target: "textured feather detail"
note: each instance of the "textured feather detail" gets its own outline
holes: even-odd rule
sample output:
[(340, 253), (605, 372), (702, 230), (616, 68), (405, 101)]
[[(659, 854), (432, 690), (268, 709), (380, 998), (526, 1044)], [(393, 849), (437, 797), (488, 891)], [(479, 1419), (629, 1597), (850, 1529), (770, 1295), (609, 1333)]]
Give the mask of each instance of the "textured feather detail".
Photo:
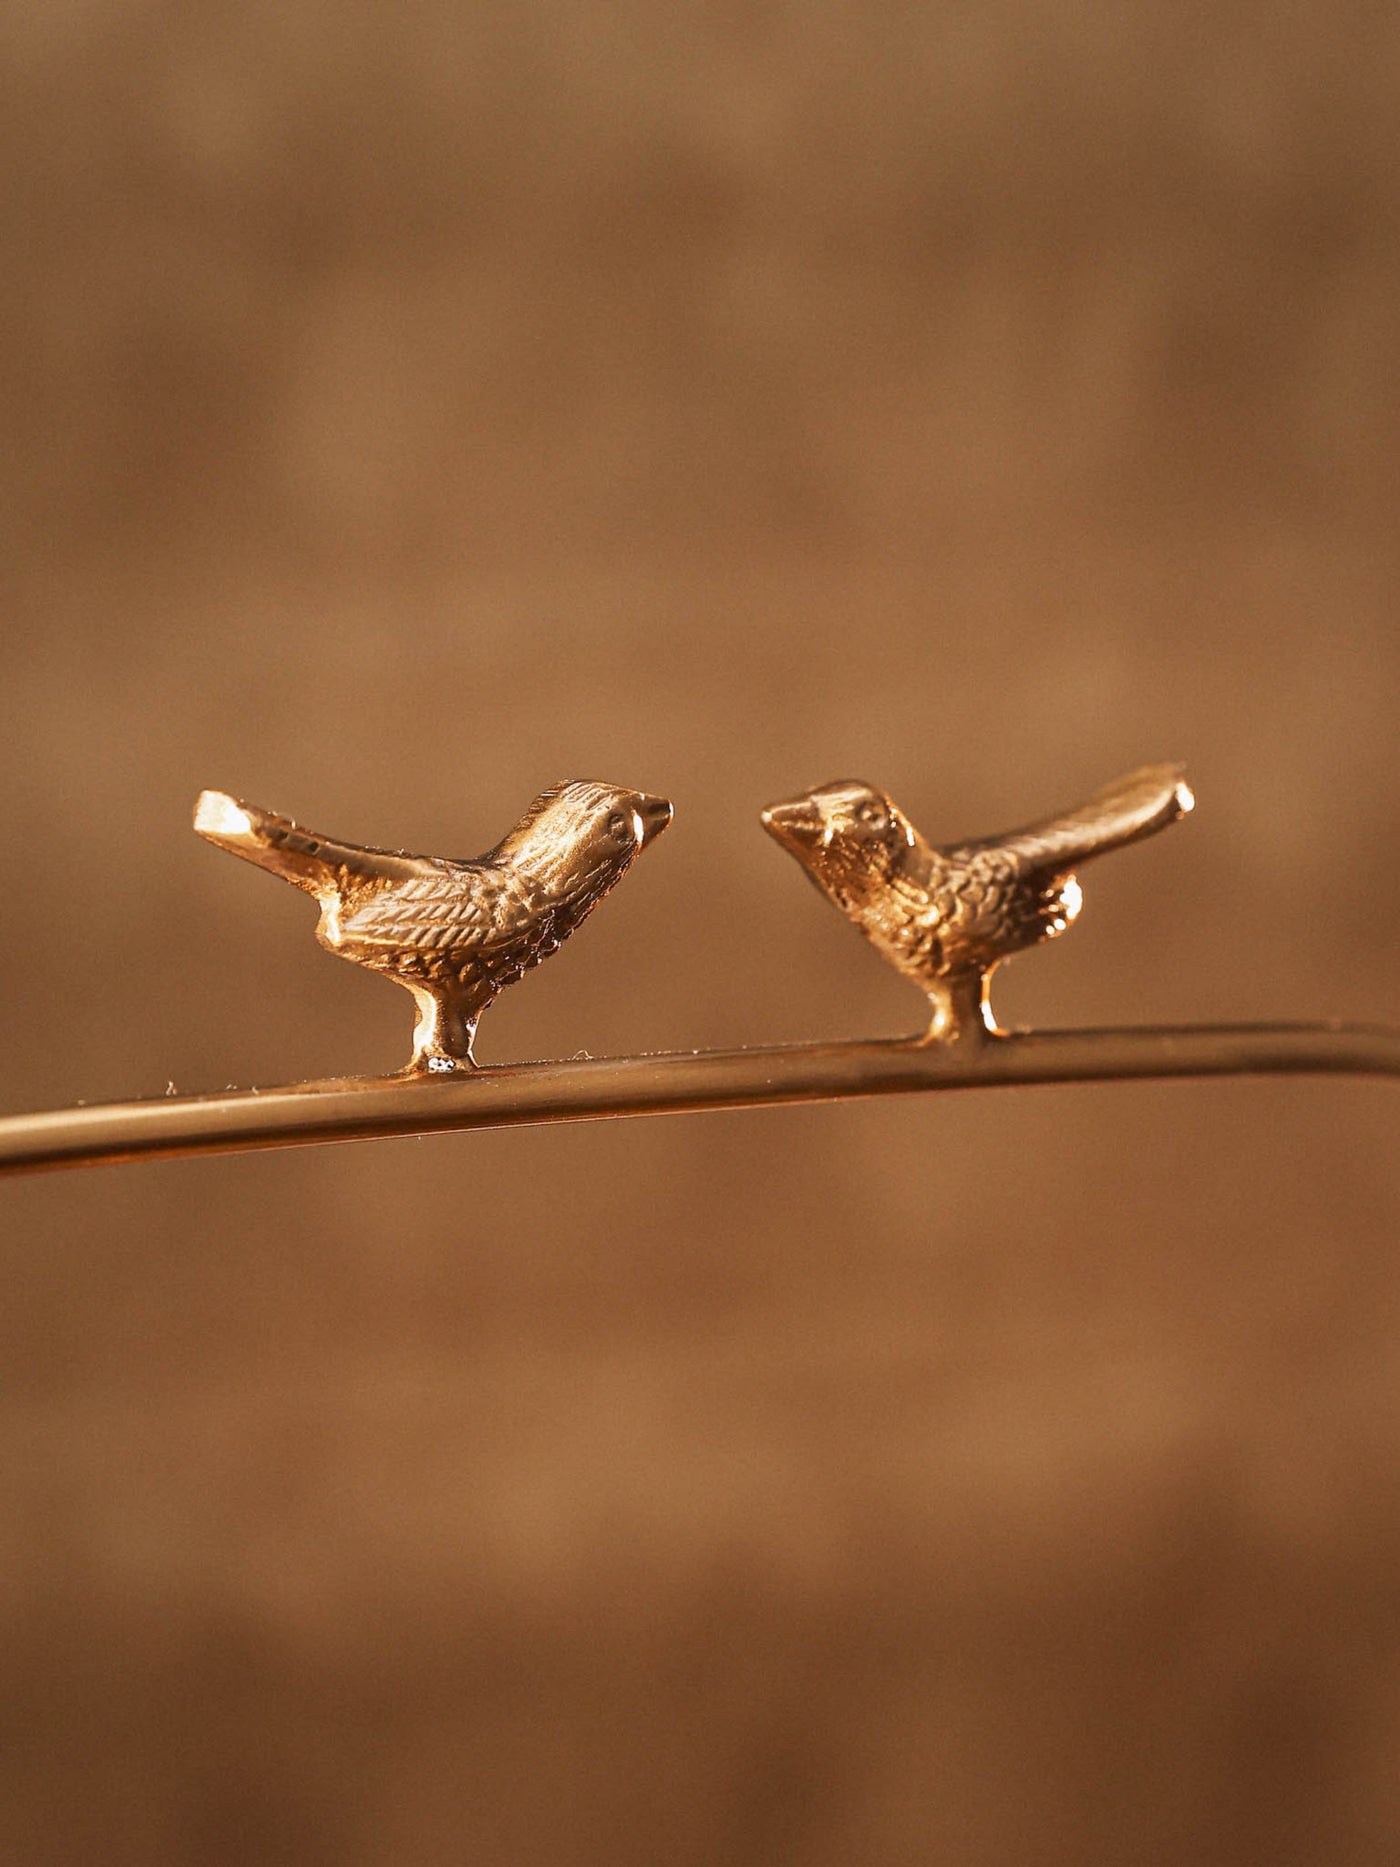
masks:
[(1139, 769), (1103, 788), (1078, 809), (1007, 834), (933, 848), (887, 794), (859, 780), (838, 780), (767, 807), (761, 820), (815, 882), (889, 962), (927, 991), (934, 1006), (933, 1035), (988, 1023), (984, 981), (1000, 960), (1063, 934), (1079, 914), (1083, 899), (1074, 871), (1081, 862), (1161, 829), (1191, 809), (1193, 800), (1178, 766), (1157, 765)]
[(207, 839), (283, 877), (317, 898), (322, 907), (317, 932), (321, 944), (338, 955), (397, 981), (412, 993), (418, 1010), (413, 1068), (450, 1070), (471, 1062), (476, 1020), (500, 990), (554, 952), (672, 818), (669, 800), (591, 781), (568, 781), (537, 798), (519, 825), (483, 857), (463, 861), (346, 845), (304, 830), (293, 821), (219, 793), (204, 793), (196, 808), (195, 827)]

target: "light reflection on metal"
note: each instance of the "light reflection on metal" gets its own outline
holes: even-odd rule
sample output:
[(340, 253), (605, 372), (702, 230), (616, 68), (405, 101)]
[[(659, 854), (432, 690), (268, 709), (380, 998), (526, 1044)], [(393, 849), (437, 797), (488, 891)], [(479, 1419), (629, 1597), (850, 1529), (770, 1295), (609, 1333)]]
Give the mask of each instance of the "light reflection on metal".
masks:
[(1076, 864), (1161, 828), (1191, 807), (1191, 796), (1175, 767), (1148, 767), (1106, 789), (1080, 810), (1024, 831), (934, 850), (882, 792), (849, 783), (829, 786), (763, 812), (763, 821), (879, 950), (929, 996), (933, 1023), (920, 1038), (469, 1068), (476, 1018), (501, 988), (555, 949), (671, 818), (667, 801), (602, 785), (568, 784), (544, 795), (493, 852), (471, 863), (338, 844), (217, 792), (200, 797), (195, 827), (210, 840), (292, 881), (320, 900), (323, 944), (404, 984), (421, 1006), (413, 1063), (396, 1077), (347, 1079), (282, 1088), (91, 1107), (0, 1119), (0, 1172), (485, 1128), (1020, 1084), (1246, 1074), (1400, 1075), (1400, 1031), (1335, 1024), (1000, 1032), (989, 1017), (985, 982), (1002, 957), (1062, 932), (1079, 910)]

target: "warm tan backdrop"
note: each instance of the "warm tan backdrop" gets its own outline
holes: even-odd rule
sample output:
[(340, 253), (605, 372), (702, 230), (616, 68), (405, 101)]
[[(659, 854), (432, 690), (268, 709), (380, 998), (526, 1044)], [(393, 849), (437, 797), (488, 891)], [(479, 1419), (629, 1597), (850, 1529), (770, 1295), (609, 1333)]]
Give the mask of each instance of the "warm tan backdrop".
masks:
[[(900, 1030), (919, 1009), (756, 828), (768, 797), (847, 772), (886, 783), (933, 836), (983, 832), (1065, 802), (1143, 758), (1184, 758), (1201, 800), (1189, 824), (1090, 873), (1082, 927), (1006, 977), (1003, 1013), (1050, 1022), (1396, 1014), (1400, 36), (1388, 9), (1342, 0), (1293, 5), (578, 4), (15, 3), (3, 11), (3, 536), (4, 1107), (394, 1067), (405, 1052), (408, 1002), (313, 947), (310, 905), (189, 834), (192, 796), (213, 783), (359, 840), (474, 853), (558, 775), (614, 777), (671, 794), (677, 825), (568, 950), (484, 1023), (487, 1058)], [(49, 1176), (0, 1191), (0, 1859), (25, 1867), (454, 1864), (1371, 1867), (1400, 1849), (1400, 1312), (1393, 1094), (1380, 1086), (1293, 1082), (1080, 1089), (458, 1138)]]

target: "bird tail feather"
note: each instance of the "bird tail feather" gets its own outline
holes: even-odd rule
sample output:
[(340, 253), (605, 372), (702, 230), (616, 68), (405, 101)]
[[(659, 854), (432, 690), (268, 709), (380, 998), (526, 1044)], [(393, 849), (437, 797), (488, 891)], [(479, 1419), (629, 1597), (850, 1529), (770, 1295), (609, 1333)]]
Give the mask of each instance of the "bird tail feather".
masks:
[(1035, 869), (1067, 871), (1084, 861), (1158, 832), (1191, 810), (1194, 800), (1180, 767), (1168, 765), (1143, 767), (1107, 785), (1077, 809), (1000, 839)]
[(338, 889), (350, 874), (384, 874), (385, 862), (370, 863), (369, 858), (382, 854), (341, 844), (301, 828), (290, 819), (219, 792), (205, 790), (197, 800), (193, 828), (208, 841), (276, 874), (314, 896)]

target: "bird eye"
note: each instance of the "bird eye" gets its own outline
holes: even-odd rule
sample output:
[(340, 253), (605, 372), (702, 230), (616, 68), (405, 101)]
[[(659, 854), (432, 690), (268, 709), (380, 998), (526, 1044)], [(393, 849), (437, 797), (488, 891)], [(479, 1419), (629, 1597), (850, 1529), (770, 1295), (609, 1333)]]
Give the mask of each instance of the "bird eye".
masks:
[(622, 812), (613, 812), (608, 818), (606, 828), (608, 836), (617, 843), (624, 843), (630, 841), (632, 828), (630, 815)]
[(868, 800), (857, 806), (856, 815), (861, 823), (872, 830), (881, 831), (885, 826), (885, 814), (881, 806), (873, 800)]

